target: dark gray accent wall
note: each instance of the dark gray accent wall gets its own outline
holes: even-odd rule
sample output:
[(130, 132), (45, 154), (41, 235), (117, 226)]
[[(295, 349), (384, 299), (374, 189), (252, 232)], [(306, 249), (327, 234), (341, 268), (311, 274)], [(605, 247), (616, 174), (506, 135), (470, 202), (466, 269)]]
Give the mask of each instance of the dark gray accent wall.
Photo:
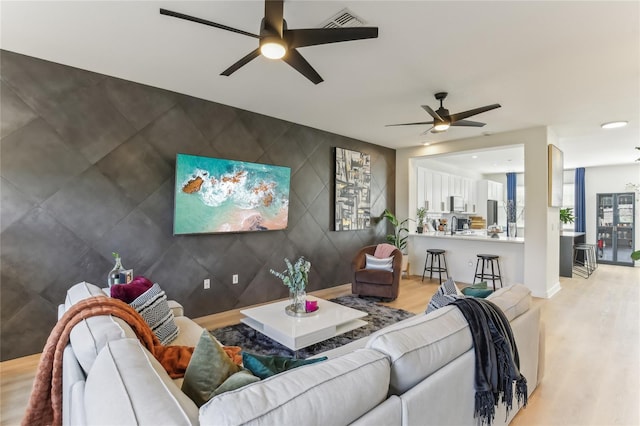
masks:
[[(284, 268), (283, 258), (293, 259), (304, 254), (311, 262), (310, 291), (351, 282), (350, 261), (359, 247), (382, 241), (387, 230), (384, 221), (365, 231), (332, 232), (333, 147), (342, 147), (369, 153), (372, 160), (372, 216), (379, 216), (385, 208), (395, 208), (395, 150), (239, 109), (5, 51), (0, 51), (1, 103), (0, 163), (1, 193), (0, 243), (1, 281), (1, 360), (40, 352), (56, 320), (57, 305), (63, 301), (68, 287), (85, 280), (103, 287), (113, 263), (111, 251), (121, 252), (124, 266), (159, 283), (169, 297), (182, 303), (188, 316), (196, 317), (285, 297), (287, 288), (267, 271)], [(172, 236), (175, 155), (180, 153), (289, 166), (292, 174), (288, 230), (259, 233)], [(211, 278), (211, 289), (203, 290), (203, 279)], [(239, 274), (239, 284), (232, 285), (232, 274)]]

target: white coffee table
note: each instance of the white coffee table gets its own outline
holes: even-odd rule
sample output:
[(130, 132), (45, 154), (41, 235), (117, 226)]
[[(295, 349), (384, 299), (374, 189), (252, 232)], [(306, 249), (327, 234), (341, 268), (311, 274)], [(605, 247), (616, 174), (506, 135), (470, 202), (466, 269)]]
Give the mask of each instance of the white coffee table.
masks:
[(325, 300), (316, 298), (312, 296), (307, 296), (307, 300), (318, 301), (318, 310), (304, 317), (293, 317), (285, 314), (285, 307), (289, 304), (288, 300), (239, 311), (246, 317), (240, 321), (254, 329), (289, 348), (295, 351), (330, 338), (366, 325), (366, 321), (361, 320), (367, 313)]

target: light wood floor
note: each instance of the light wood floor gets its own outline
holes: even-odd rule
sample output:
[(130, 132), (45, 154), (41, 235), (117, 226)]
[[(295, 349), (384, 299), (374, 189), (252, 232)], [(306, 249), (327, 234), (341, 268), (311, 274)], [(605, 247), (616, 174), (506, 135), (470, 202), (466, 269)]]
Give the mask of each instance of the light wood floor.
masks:
[[(621, 267), (601, 265), (590, 279), (575, 278), (569, 279), (561, 278), (562, 291), (543, 303), (542, 318), (546, 325), (546, 371), (542, 382), (530, 398), (528, 407), (520, 412), (511, 423), (515, 426), (536, 425), (640, 425), (640, 319), (639, 315), (640, 287), (640, 268)], [(19, 425), (30, 392), (39, 354), (0, 363), (0, 425)], [(402, 280), (400, 296), (386, 305), (418, 313), (423, 311), (438, 286), (437, 280), (421, 283), (419, 276)], [(212, 328), (238, 323), (241, 316), (238, 310), (195, 319), (203, 327)], [(312, 293), (318, 297), (329, 298), (350, 294), (350, 285), (345, 285)]]

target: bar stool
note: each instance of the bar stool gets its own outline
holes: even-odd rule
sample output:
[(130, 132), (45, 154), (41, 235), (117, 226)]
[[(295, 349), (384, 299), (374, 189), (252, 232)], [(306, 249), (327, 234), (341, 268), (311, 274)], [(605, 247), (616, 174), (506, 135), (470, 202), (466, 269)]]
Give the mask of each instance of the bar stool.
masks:
[[(476, 266), (473, 283), (476, 284), (476, 278), (480, 278), (480, 282), (481, 281), (491, 280), (493, 285), (493, 291), (497, 290), (496, 289), (495, 283), (498, 279), (500, 283), (500, 287), (503, 287), (500, 268), (499, 263), (499, 256), (490, 254), (478, 254), (477, 257), (478, 258)], [(491, 270), (491, 274), (484, 271), (490, 266)], [(482, 272), (478, 273), (478, 267), (480, 266), (480, 262), (482, 262), (481, 267), (481, 271)], [(495, 273), (494, 266), (494, 261), (497, 268), (498, 274)]]
[(594, 246), (589, 244), (574, 244), (573, 272), (584, 278), (589, 278), (591, 274), (595, 271), (597, 264)]
[[(424, 281), (425, 274), (428, 270), (430, 273), (429, 278), (431, 279), (434, 272), (437, 272), (439, 276), (439, 281), (441, 285), (442, 281), (442, 272), (445, 273), (447, 278), (449, 278), (447, 267), (446, 263), (445, 250), (439, 249), (427, 249), (427, 255), (425, 260), (425, 264), (423, 272), (422, 281)], [(437, 266), (434, 265), (434, 258), (437, 259)], [(444, 265), (442, 268), (441, 258)], [(431, 261), (429, 265), (429, 258)]]

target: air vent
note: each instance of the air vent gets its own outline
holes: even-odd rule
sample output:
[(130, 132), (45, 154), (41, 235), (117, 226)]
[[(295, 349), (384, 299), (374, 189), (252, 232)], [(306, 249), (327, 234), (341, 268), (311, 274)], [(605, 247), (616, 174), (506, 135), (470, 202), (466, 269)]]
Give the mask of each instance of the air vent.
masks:
[(358, 17), (354, 14), (349, 9), (345, 8), (332, 17), (324, 23), (321, 27), (324, 28), (331, 28), (354, 27), (358, 27), (365, 26), (365, 21)]

